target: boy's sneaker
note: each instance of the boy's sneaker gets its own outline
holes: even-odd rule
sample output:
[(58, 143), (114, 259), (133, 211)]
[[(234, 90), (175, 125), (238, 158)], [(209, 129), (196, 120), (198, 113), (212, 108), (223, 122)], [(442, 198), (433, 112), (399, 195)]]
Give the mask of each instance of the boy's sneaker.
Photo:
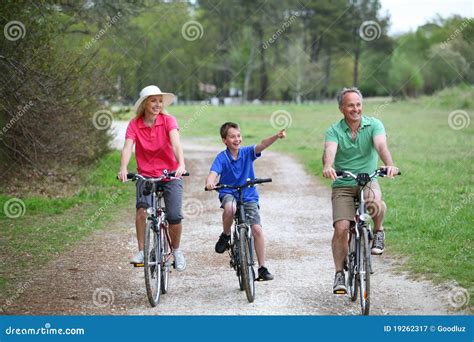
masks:
[(374, 238), (372, 246), (371, 253), (373, 255), (380, 255), (383, 253), (384, 249), (384, 231), (376, 231), (374, 235)]
[(336, 294), (346, 294), (347, 292), (345, 281), (345, 276), (344, 272), (340, 271), (341, 272), (336, 272), (333, 289), (333, 293)]
[(143, 264), (144, 262), (144, 253), (143, 251), (139, 251), (131, 258), (130, 263), (133, 264)]
[(224, 253), (229, 247), (230, 237), (230, 235), (226, 235), (225, 233), (221, 233), (220, 237), (215, 246), (215, 251), (220, 254)]
[(270, 273), (266, 267), (263, 266), (258, 269), (258, 278), (255, 280), (260, 281), (266, 281), (273, 280), (274, 278), (274, 276)]
[(175, 267), (177, 271), (184, 271), (186, 268), (186, 261), (184, 255), (181, 250), (175, 250), (174, 253), (174, 257)]

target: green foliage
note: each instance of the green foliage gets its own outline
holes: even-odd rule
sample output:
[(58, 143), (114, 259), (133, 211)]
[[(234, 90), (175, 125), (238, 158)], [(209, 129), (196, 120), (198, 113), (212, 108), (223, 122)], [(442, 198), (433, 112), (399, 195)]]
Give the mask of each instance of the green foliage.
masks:
[(430, 50), (428, 66), (424, 70), (425, 89), (441, 89), (451, 85), (451, 84), (455, 84), (464, 79), (469, 68), (469, 65), (461, 54), (453, 49), (452, 44), (446, 44), (448, 45), (432, 46)]
[(433, 96), (427, 96), (423, 98), (424, 103), (432, 105), (440, 106), (444, 108), (451, 109), (474, 109), (474, 86), (466, 84), (460, 84), (460, 85), (453, 87), (446, 88), (433, 94)]
[(423, 80), (420, 66), (417, 62), (416, 57), (412, 56), (398, 49), (392, 54), (389, 75), (390, 84), (393, 94), (401, 94), (405, 97), (410, 96), (417, 96), (423, 85)]

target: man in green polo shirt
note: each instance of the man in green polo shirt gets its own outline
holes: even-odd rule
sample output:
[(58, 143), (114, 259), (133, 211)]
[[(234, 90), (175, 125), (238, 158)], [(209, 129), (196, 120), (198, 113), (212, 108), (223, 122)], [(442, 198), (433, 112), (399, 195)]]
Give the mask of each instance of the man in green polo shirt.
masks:
[[(344, 88), (337, 96), (339, 108), (344, 118), (330, 126), (325, 135), (325, 144), (323, 158), (323, 176), (334, 180), (332, 187), (333, 222), (334, 230), (332, 242), (332, 249), (336, 272), (334, 284), (334, 293), (346, 293), (344, 269), (344, 261), (348, 252), (348, 232), (355, 215), (355, 208), (353, 199), (357, 196), (357, 188), (355, 180), (349, 179), (336, 179), (336, 170), (349, 171), (355, 174), (362, 173), (370, 173), (377, 169), (378, 155), (388, 169), (387, 174), (391, 179), (399, 171), (393, 164), (391, 155), (388, 149), (385, 130), (381, 121), (375, 118), (362, 116), (362, 96), (358, 88)], [(384, 252), (384, 234), (382, 224), (386, 209), (378, 183), (375, 179), (367, 185), (372, 189), (365, 192), (368, 207), (372, 207), (372, 218), (374, 222), (374, 239), (372, 247), (372, 254), (379, 255)]]

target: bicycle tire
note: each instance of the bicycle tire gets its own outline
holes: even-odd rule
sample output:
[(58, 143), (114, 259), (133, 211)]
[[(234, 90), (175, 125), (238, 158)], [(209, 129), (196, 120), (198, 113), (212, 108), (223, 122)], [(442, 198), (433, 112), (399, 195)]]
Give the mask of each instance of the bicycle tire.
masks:
[(363, 227), (361, 231), (360, 256), (360, 269), (359, 273), (360, 287), (360, 300), (362, 315), (369, 315), (370, 307), (370, 279), (369, 260), (371, 251), (368, 240), (368, 232), (367, 227)]
[(238, 228), (236, 225), (234, 232), (231, 244), (231, 266), (235, 268), (236, 274), (238, 278), (240, 292), (244, 290), (244, 288), (241, 275), (240, 258), (239, 245), (239, 240), (236, 232)]
[(170, 261), (169, 255), (170, 251), (169, 241), (167, 235), (167, 226), (161, 228), (161, 234), (160, 234), (162, 254), (161, 261), (162, 266), (161, 271), (162, 274), (161, 279), (161, 293), (165, 295), (168, 291), (169, 281), (169, 275), (171, 266)]
[(239, 238), (240, 260), (240, 265), (242, 281), (243, 285), (248, 301), (251, 303), (255, 300), (255, 276), (251, 259), (250, 252), (251, 241), (247, 238), (248, 227), (240, 227), (239, 232), (240, 240)]
[(357, 259), (357, 248), (356, 235), (353, 233), (350, 234), (349, 248), (349, 252), (347, 257), (348, 277), (348, 284), (349, 294), (352, 302), (357, 300), (359, 287), (358, 284), (358, 278), (356, 273)]
[(161, 290), (161, 263), (158, 261), (161, 260), (161, 249), (159, 236), (159, 232), (155, 230), (153, 221), (147, 221), (145, 229), (144, 259), (144, 264), (145, 282), (148, 300), (153, 308), (159, 303)]

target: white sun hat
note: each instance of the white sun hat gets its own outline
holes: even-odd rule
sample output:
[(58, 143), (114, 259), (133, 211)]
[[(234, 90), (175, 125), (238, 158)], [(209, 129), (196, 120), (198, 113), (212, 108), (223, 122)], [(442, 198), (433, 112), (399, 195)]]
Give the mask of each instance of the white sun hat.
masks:
[(172, 93), (165, 93), (160, 90), (160, 88), (154, 85), (151, 85), (144, 88), (140, 91), (140, 97), (135, 103), (134, 107), (134, 111), (136, 114), (138, 110), (143, 101), (148, 97), (154, 95), (162, 95), (163, 97), (163, 107), (166, 107), (172, 103), (175, 97), (176, 96)]

